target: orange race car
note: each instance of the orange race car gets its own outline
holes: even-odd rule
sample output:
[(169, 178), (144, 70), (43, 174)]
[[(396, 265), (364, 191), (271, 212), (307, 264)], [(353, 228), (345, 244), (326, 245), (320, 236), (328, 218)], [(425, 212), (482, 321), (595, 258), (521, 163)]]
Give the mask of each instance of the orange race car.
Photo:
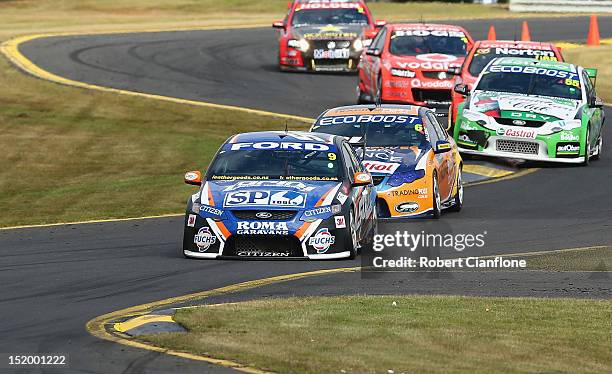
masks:
[(459, 211), (463, 204), (462, 171), (463, 164), (454, 141), (439, 123), (433, 111), (427, 108), (418, 106), (385, 104), (380, 106), (366, 105), (345, 106), (327, 110), (320, 115), (312, 126), (310, 131), (340, 135), (349, 138), (366, 168), (372, 175), (377, 191), (377, 212), (379, 218), (389, 218), (431, 216), (439, 218), (443, 209)]

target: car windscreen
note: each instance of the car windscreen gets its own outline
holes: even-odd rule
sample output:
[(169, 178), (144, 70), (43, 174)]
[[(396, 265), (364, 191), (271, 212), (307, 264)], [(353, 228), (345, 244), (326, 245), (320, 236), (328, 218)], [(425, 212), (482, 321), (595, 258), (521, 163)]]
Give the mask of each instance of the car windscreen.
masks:
[(303, 9), (295, 12), (292, 21), (292, 26), (296, 27), (312, 25), (342, 25), (346, 24), (361, 25), (368, 25), (368, 18), (362, 8), (358, 9), (309, 9), (307, 10)]
[(313, 127), (313, 131), (338, 135), (350, 138), (358, 138), (361, 142), (365, 139), (368, 147), (385, 147), (414, 146), (425, 147), (429, 142), (421, 117), (414, 115), (402, 115), (386, 114), (384, 115), (346, 115), (325, 117), (320, 119)]
[(453, 55), (461, 56), (467, 53), (468, 40), (462, 32), (455, 32), (445, 31), (433, 32), (417, 30), (397, 30), (392, 33), (389, 46), (389, 52), (394, 55), (399, 56), (413, 56), (433, 53)]
[(271, 179), (294, 180), (337, 180), (341, 177), (340, 172), (340, 157), (335, 146), (327, 144), (288, 142), (270, 142), (226, 144), (219, 152), (212, 163), (207, 176), (211, 180), (238, 179)]
[(542, 60), (554, 61), (558, 60), (553, 50), (545, 50), (523, 49), (504, 47), (497, 47), (495, 48), (480, 48), (476, 49), (468, 67), (469, 73), (473, 76), (478, 76), (489, 62), (493, 59), (499, 57), (519, 57), (534, 58)]
[(558, 70), (554, 70), (529, 66), (496, 66), (494, 65), (484, 72), (477, 86), (476, 90), (514, 93), (555, 97), (580, 100), (582, 95), (579, 77), (576, 73)]

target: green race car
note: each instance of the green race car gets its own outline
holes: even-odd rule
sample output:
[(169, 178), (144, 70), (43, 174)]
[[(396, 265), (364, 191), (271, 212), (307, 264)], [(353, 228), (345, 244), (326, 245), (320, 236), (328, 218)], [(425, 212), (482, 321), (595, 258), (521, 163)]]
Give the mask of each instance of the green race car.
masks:
[(598, 159), (602, 151), (602, 128), (604, 121), (603, 101), (596, 95), (594, 82), (597, 74), (596, 69), (588, 69), (568, 63), (522, 58), (507, 57), (492, 60), (481, 73), (472, 91), (460, 84), (455, 87), (455, 92), (467, 96), (465, 102), (459, 106), (453, 134), (461, 153), (530, 160), (588, 164), (589, 159)]

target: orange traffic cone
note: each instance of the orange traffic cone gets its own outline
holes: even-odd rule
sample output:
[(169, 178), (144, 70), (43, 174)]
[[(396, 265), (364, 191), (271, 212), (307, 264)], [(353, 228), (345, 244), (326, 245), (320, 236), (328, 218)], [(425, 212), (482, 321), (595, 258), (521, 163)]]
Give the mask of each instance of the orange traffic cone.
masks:
[(531, 41), (531, 39), (528, 25), (527, 21), (523, 21), (522, 26), (521, 41)]
[(488, 32), (487, 40), (497, 40), (496, 33), (496, 31), (493, 25), (490, 25)]
[(590, 46), (599, 46), (600, 44), (600, 35), (598, 25), (598, 21), (596, 15), (591, 15), (589, 28), (587, 40), (587, 45)]

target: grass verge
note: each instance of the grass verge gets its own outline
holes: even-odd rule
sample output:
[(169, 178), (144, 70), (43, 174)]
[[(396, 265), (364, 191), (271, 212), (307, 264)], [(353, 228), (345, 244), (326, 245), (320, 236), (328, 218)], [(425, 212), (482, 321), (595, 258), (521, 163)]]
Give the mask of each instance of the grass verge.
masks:
[(499, 298), (417, 296), (347, 296), (343, 297), (314, 297), (264, 300), (180, 310), (174, 318), (189, 329), (189, 333), (148, 335), (144, 339), (158, 346), (237, 361), (249, 365), (278, 372), (305, 373), (381, 373), (392, 369), (395, 373), (422, 372), (608, 372), (612, 370), (612, 353), (609, 349), (612, 327), (612, 301), (559, 299)]
[(573, 49), (564, 50), (564, 55), (568, 61), (585, 67), (596, 68), (598, 69), (598, 75), (596, 83), (596, 89), (599, 96), (600, 96), (608, 103), (612, 102), (612, 45), (604, 45), (597, 47), (581, 47)]
[(601, 247), (589, 249), (570, 251), (546, 253), (523, 257), (527, 262), (527, 270), (533, 270), (560, 271), (597, 271), (601, 272), (612, 271), (612, 247)]
[[(0, 226), (49, 223), (170, 213), (180, 213), (191, 188), (181, 185), (182, 172), (186, 169), (203, 168), (221, 141), (233, 133), (247, 130), (280, 128), (284, 121), (225, 110), (193, 107), (138, 98), (60, 86), (32, 78), (15, 70), (4, 58), (0, 58), (0, 146), (4, 157), (0, 158)], [(95, 0), (2, 0), (0, 4), (0, 42), (17, 35), (55, 32), (95, 32), (117, 30), (144, 30), (236, 25), (261, 25), (283, 17), (288, 0), (253, 1), (249, 0), (132, 0), (128, 2), (116, 0), (99, 1)], [(377, 18), (392, 20), (458, 18), (526, 17), (532, 15), (510, 13), (504, 7), (467, 4), (414, 3), (408, 4), (372, 3), (372, 8)], [(293, 129), (302, 125), (293, 123)]]

